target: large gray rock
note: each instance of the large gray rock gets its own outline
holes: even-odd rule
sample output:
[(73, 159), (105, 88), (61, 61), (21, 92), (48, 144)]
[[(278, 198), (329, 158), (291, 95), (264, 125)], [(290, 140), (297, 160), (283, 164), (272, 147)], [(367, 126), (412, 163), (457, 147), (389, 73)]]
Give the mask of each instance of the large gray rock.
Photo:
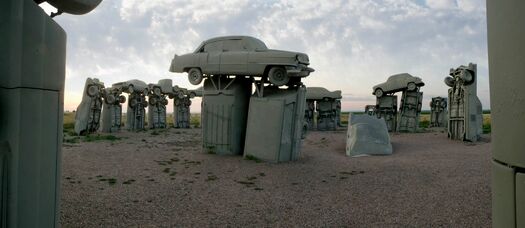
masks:
[(353, 157), (367, 155), (388, 155), (392, 154), (392, 148), (388, 131), (385, 121), (369, 115), (359, 115), (351, 114), (349, 118), (346, 147), (346, 154)]

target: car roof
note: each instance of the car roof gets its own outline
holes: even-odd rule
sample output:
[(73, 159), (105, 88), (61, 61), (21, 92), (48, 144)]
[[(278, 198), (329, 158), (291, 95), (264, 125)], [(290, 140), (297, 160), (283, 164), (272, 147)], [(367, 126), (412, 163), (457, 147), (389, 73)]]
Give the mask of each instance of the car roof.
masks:
[(400, 74), (395, 74), (390, 76), (389, 78), (400, 77), (415, 77), (407, 73), (398, 73)]
[(220, 41), (229, 40), (244, 40), (253, 43), (260, 43), (265, 44), (262, 41), (254, 37), (248, 36), (244, 36), (238, 35), (236, 36), (223, 36), (219, 37), (211, 38), (202, 42), (197, 48), (195, 51), (196, 51), (200, 50), (203, 46), (209, 43)]

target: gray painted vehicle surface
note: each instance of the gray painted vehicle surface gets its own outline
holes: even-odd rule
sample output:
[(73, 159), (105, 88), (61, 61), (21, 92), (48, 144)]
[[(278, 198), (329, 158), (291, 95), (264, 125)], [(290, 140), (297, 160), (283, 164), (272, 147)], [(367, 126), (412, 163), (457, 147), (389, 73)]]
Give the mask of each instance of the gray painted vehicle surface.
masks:
[(192, 53), (181, 55), (175, 55), (171, 63), (170, 72), (187, 72), (190, 83), (194, 85), (198, 85), (202, 82), (203, 78), (212, 75), (226, 75), (267, 77), (270, 82), (279, 86), (299, 82), (301, 77), (305, 77), (315, 70), (309, 67), (309, 56), (303, 53), (268, 49), (266, 45), (260, 40), (249, 36), (228, 36), (214, 38), (205, 41)]
[(424, 83), (421, 78), (413, 76), (407, 73), (402, 73), (400, 74), (393, 75), (388, 78), (386, 82), (377, 85), (373, 87), (373, 95), (376, 95), (376, 97), (380, 97), (386, 94), (398, 92), (406, 89), (409, 91), (416, 91), (417, 87), (424, 86)]
[(81, 102), (78, 106), (75, 113), (75, 124), (74, 129), (77, 135), (82, 135), (87, 134), (95, 132), (99, 129), (102, 106), (102, 95), (104, 88), (104, 84), (95, 78), (87, 78), (85, 83), (83, 97)]
[(122, 91), (128, 93), (132, 93), (137, 92), (142, 93), (142, 92), (146, 94), (148, 93), (149, 87), (145, 82), (139, 80), (133, 79), (135, 80), (130, 80), (123, 82), (114, 83), (112, 86), (114, 87), (118, 87), (122, 88)]

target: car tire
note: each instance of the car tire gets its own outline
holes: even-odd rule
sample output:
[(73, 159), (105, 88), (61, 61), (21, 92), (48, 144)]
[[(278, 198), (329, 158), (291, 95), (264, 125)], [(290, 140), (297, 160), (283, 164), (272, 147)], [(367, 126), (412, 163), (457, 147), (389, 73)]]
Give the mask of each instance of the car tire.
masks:
[(107, 96), (105, 100), (107, 104), (114, 104), (116, 99), (114, 95), (111, 94)]
[(94, 85), (90, 85), (89, 87), (88, 85), (87, 91), (87, 95), (91, 97), (96, 96), (98, 93), (98, 87)]
[(268, 75), (269, 82), (277, 86), (280, 86), (285, 85), (289, 82), (290, 78), (287, 73), (285, 68), (283, 67), (273, 67), (269, 70)]
[(158, 96), (159, 96), (163, 95), (160, 93), (162, 92), (160, 88), (158, 87), (154, 87), (153, 89), (153, 93)]
[(188, 72), (188, 78), (189, 82), (193, 85), (198, 85), (202, 82), (203, 78), (203, 75), (200, 69), (196, 68), (191, 68)]
[(417, 87), (415, 83), (413, 82), (409, 82), (407, 85), (407, 90), (410, 91), (415, 91)]
[(375, 90), (375, 96), (378, 98), (382, 97), (384, 92), (383, 91), (383, 90), (379, 88)]
[(155, 105), (157, 103), (157, 99), (155, 97), (151, 97), (150, 99), (149, 97), (149, 104), (151, 105)]
[(455, 83), (455, 81), (453, 77), (446, 77), (444, 80), (445, 84), (450, 87), (453, 87)]
[(125, 103), (126, 101), (126, 97), (122, 95), (120, 95), (119, 98), (119, 103)]
[(136, 99), (132, 99), (133, 100), (130, 100), (129, 105), (132, 109), (133, 108), (136, 106), (138, 102), (137, 103)]
[(464, 81), (464, 85), (469, 85), (473, 83), (474, 81), (474, 75), (469, 71), (464, 71), (463, 74), (460, 75), (460, 78)]

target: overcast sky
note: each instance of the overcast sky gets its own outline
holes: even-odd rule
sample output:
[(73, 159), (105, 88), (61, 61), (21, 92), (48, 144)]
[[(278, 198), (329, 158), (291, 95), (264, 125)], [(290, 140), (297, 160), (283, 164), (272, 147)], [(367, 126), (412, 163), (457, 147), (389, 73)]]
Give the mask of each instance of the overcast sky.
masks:
[[(274, 0), (245, 1), (237, 0), (213, 1), (167, 0), (104, 0), (95, 10), (86, 15), (79, 16), (63, 14), (54, 18), (68, 34), (65, 98), (65, 110), (74, 110), (80, 102), (86, 77), (97, 77), (108, 86), (116, 82), (132, 79), (139, 79), (149, 83), (156, 83), (159, 79), (170, 78), (180, 87), (195, 88), (187, 80), (186, 74), (175, 74), (168, 71), (173, 55), (191, 52), (204, 40), (215, 36), (234, 35), (247, 35), (256, 37), (264, 41), (269, 48), (304, 52), (309, 55), (311, 65), (316, 71), (302, 81), (308, 86), (320, 86), (332, 90), (343, 90), (343, 110), (362, 110), (366, 104), (376, 104), (371, 87), (385, 81), (387, 77), (393, 74), (406, 72), (422, 78), (426, 85), (421, 89), (424, 93), (423, 109), (429, 109), (428, 103), (431, 97), (447, 95), (447, 86), (442, 82), (450, 69), (473, 62), (478, 64), (478, 95), (485, 109), (489, 109), (488, 66), (486, 39), (486, 13), (484, 0), (350, 0), (346, 1)], [(191, 111), (200, 112), (200, 100), (195, 100)]]

